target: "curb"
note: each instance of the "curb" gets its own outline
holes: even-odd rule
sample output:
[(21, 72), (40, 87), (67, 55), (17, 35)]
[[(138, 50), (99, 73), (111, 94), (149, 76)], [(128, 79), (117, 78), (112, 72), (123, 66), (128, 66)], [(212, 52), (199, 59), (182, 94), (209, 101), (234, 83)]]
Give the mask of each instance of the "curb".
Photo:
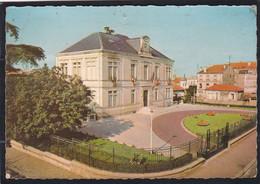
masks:
[(251, 129), (238, 137), (230, 141), (229, 140), (228, 147), (229, 148), (230, 148), (236, 144), (237, 143), (241, 141), (241, 140), (249, 135), (254, 132), (257, 128), (258, 127), (255, 127)]
[(236, 174), (234, 178), (239, 178), (243, 176), (257, 161), (256, 157), (255, 159), (254, 159), (248, 164), (238, 173)]

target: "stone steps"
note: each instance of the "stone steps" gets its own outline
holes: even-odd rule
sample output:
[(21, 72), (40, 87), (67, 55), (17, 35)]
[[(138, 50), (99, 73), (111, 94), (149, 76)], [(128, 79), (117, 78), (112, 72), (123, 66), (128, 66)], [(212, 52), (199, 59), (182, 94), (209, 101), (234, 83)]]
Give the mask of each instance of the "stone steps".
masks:
[(151, 112), (149, 111), (151, 111), (150, 107), (143, 107), (138, 111), (135, 113), (142, 114), (149, 114), (150, 116)]

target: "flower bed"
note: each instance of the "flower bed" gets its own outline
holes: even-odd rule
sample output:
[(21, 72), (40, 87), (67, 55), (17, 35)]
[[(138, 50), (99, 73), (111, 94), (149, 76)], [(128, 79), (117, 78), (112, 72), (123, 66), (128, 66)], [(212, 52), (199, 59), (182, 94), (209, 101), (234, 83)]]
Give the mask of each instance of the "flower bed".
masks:
[(253, 118), (251, 116), (247, 115), (246, 115), (241, 118), (244, 120), (251, 120)]
[(212, 116), (216, 115), (215, 114), (214, 112), (207, 112), (207, 115)]
[(197, 123), (197, 125), (202, 126), (208, 126), (209, 124), (205, 122), (201, 121)]

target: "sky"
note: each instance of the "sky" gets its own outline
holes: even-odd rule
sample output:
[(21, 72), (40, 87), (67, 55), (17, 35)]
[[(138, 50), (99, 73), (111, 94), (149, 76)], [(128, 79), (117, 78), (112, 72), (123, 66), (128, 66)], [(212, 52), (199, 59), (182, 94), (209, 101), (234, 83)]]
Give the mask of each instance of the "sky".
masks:
[[(6, 37), (6, 43), (20, 44), (20, 43), (38, 46), (44, 49), (46, 57), (44, 61), (38, 62), (41, 67), (46, 62), (50, 68), (55, 65), (55, 55), (87, 36), (94, 32), (103, 32), (106, 26), (110, 27), (116, 33), (125, 35), (131, 38), (140, 37), (146, 35), (150, 37), (150, 45), (174, 61), (174, 74), (179, 77), (188, 76), (195, 76), (200, 67), (207, 66), (211, 64), (223, 64), (228, 62), (230, 56), (231, 62), (250, 61), (256, 61), (256, 15), (252, 12), (257, 10), (249, 6), (180, 6), (147, 6), (143, 7), (139, 6), (121, 6), (99, 7), (88, 6), (84, 7), (80, 6), (72, 7), (59, 6), (57, 7), (47, 6), (45, 7), (7, 7), (6, 21), (20, 28), (19, 35), (19, 40), (16, 41), (7, 34)], [(24, 70), (30, 70), (30, 66), (18, 66)]]

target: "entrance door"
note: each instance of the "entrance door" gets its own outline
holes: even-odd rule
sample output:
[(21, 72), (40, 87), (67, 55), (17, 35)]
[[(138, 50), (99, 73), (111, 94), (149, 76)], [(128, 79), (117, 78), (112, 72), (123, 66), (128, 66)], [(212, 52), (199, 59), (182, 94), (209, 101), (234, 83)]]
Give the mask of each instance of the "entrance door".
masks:
[(148, 91), (146, 90), (144, 90), (143, 95), (143, 101), (144, 107), (148, 106)]

